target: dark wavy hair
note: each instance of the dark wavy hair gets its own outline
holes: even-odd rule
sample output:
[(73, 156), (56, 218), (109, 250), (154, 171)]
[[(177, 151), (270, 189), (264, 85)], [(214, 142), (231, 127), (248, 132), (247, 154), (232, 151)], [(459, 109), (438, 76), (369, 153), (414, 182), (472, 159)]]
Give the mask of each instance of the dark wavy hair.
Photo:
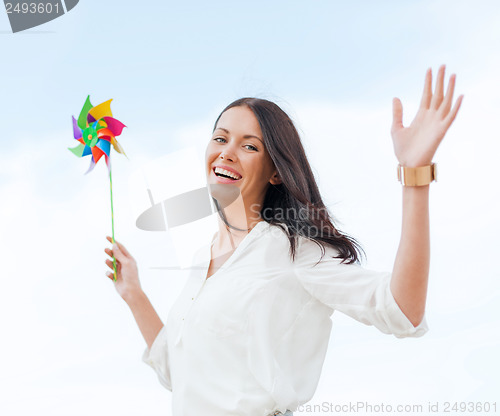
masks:
[[(215, 122), (214, 131), (220, 118), (224, 112), (233, 107), (246, 106), (253, 112), (259, 123), (262, 132), (264, 144), (274, 164), (281, 181), (278, 185), (269, 184), (260, 213), (261, 217), (270, 224), (278, 226), (285, 232), (289, 239), (292, 262), (295, 258), (297, 237), (300, 235), (312, 240), (321, 247), (323, 259), (325, 252), (322, 242), (338, 250), (339, 255), (333, 257), (342, 259), (341, 263), (351, 264), (360, 262), (361, 255), (366, 255), (363, 249), (355, 239), (341, 232), (334, 224), (334, 218), (323, 202), (315, 179), (306, 155), (298, 132), (289, 116), (276, 104), (268, 100), (251, 97), (245, 97), (234, 101), (222, 111)], [(226, 217), (217, 200), (212, 197), (214, 203), (220, 216), (226, 225), (233, 228), (227, 221)]]

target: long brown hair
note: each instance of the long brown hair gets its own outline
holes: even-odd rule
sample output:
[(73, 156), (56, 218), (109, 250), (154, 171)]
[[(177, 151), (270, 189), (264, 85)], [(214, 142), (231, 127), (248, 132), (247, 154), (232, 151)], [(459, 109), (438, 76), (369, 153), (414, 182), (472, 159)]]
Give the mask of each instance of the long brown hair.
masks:
[[(342, 262), (347, 264), (360, 263), (361, 255), (365, 255), (364, 250), (355, 239), (341, 232), (334, 224), (334, 218), (323, 202), (315, 179), (307, 158), (298, 132), (289, 116), (276, 104), (268, 100), (251, 97), (245, 97), (237, 100), (228, 105), (219, 115), (214, 126), (214, 131), (222, 114), (230, 108), (240, 106), (247, 106), (255, 115), (259, 123), (262, 133), (265, 146), (276, 168), (278, 174), (281, 179), (281, 184), (276, 185), (270, 184), (266, 193), (260, 214), (264, 220), (283, 229), (289, 238), (292, 262), (295, 258), (297, 236), (301, 235), (312, 240), (321, 247), (323, 258), (325, 251), (322, 242), (337, 249), (340, 254), (333, 258), (342, 258)], [(216, 199), (212, 197), (219, 214), (224, 222), (229, 225)]]

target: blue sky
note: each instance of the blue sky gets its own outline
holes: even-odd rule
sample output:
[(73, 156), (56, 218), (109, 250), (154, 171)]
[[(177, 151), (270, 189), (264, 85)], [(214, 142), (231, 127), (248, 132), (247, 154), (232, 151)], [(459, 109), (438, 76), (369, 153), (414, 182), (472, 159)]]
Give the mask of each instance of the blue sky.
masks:
[[(56, 127), (53, 120), (61, 120), (79, 109), (86, 93), (98, 101), (114, 97), (115, 107), (134, 129), (141, 131), (163, 127), (172, 130), (221, 107), (241, 95), (265, 95), (289, 101), (323, 100), (343, 104), (390, 104), (392, 96), (398, 92), (417, 94), (421, 84), (409, 80), (420, 80), (426, 67), (444, 62), (458, 71), (470, 61), (487, 66), (491, 57), (484, 52), (498, 44), (498, 34), (490, 31), (499, 11), (494, 2), (478, 2), (472, 7), (463, 2), (450, 3), (437, 1), (337, 2), (333, 1), (303, 2), (248, 2), (237, 5), (233, 2), (151, 2), (139, 5), (131, 2), (113, 1), (100, 2), (87, 0), (63, 17), (27, 32), (10, 35), (6, 13), (0, 15), (1, 45), (5, 58), (1, 71), (6, 110), (10, 120), (3, 137), (15, 137), (53, 131)], [(145, 134), (140, 142), (159, 150), (174, 144)], [(473, 39), (481, 38), (481, 45), (467, 45)], [(8, 147), (16, 145), (16, 141), (3, 139)], [(471, 76), (462, 70), (460, 79)], [(50, 117), (44, 112), (42, 108), (50, 109)], [(27, 114), (31, 123), (23, 122)], [(466, 46), (467, 56), (462, 53)]]
[[(95, 105), (112, 97), (114, 115), (128, 126), (119, 139), (131, 160), (113, 154), (113, 186), (115, 201), (115, 232), (138, 260), (142, 285), (163, 319), (184, 284), (182, 271), (174, 276), (154, 267), (177, 264), (179, 251), (188, 253), (193, 242), (179, 238), (198, 228), (211, 236), (209, 223), (167, 233), (149, 233), (135, 228), (135, 218), (147, 204), (146, 179), (159, 200), (203, 181), (203, 151), (218, 113), (230, 102), (242, 96), (256, 96), (276, 101), (291, 115), (299, 129), (325, 201), (341, 221), (343, 229), (360, 240), (368, 254), (367, 267), (390, 271), (399, 242), (401, 217), (401, 189), (395, 178), (396, 163), (389, 132), (392, 119), (391, 99), (396, 95), (402, 99), (405, 125), (410, 122), (418, 106), (426, 68), (447, 64), (447, 75), (457, 73), (456, 96), (466, 94), (459, 114), (436, 154), (440, 178), (431, 187), (431, 271), (427, 309), (430, 332), (419, 340), (398, 340), (341, 316), (335, 316), (330, 348), (314, 403), (325, 401), (419, 402), (472, 399), (498, 401), (498, 368), (500, 284), (497, 261), (500, 199), (498, 188), (500, 65), (500, 5), (495, 1), (362, 1), (142, 2), (82, 0), (69, 14), (29, 31), (11, 34), (6, 13), (0, 13), (1, 89), (0, 240), (2, 291), (0, 295), (0, 328), (7, 341), (0, 346), (0, 390), (0, 411), (13, 415), (105, 415), (170, 414), (170, 395), (140, 359), (145, 344), (130, 312), (105, 276), (105, 235), (110, 233), (109, 190), (104, 163), (84, 177), (89, 161), (76, 158), (66, 149), (73, 145), (70, 116), (78, 114), (88, 93)], [(177, 182), (176, 167), (187, 165), (194, 173)], [(186, 151), (176, 163), (171, 154)]]

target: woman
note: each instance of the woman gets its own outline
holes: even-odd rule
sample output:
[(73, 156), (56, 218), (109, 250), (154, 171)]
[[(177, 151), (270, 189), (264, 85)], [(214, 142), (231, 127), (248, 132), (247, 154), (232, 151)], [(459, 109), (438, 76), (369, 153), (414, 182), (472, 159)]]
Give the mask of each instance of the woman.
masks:
[[(211, 242), (196, 253), (190, 276), (181, 294), (173, 306), (164, 325), (141, 288), (135, 261), (123, 245), (117, 242), (106, 253), (117, 258), (118, 266), (116, 289), (129, 306), (147, 344), (142, 359), (155, 370), (162, 385), (172, 392), (173, 415), (288, 415), (312, 398), (318, 383), (330, 335), (332, 312), (338, 310), (363, 323), (400, 338), (422, 336), (428, 329), (425, 317), (425, 307), (430, 255), (428, 206), (429, 184), (432, 180), (431, 162), (437, 148), (457, 114), (463, 98), (459, 97), (452, 109), (455, 75), (451, 76), (445, 96), (443, 89), (445, 67), (438, 71), (436, 88), (433, 95), (431, 69), (427, 71), (423, 95), (417, 115), (409, 127), (402, 127), (402, 104), (396, 97), (393, 101), (393, 123), (391, 131), (395, 153), (401, 168), (403, 188), (403, 222), (401, 238), (392, 273), (367, 270), (359, 266), (361, 250), (357, 242), (337, 229), (323, 203), (297, 132), (291, 120), (278, 106), (266, 100), (243, 98), (226, 107), (217, 120), (206, 153), (207, 182), (218, 213), (218, 231)], [(112, 260), (105, 261), (112, 270)]]

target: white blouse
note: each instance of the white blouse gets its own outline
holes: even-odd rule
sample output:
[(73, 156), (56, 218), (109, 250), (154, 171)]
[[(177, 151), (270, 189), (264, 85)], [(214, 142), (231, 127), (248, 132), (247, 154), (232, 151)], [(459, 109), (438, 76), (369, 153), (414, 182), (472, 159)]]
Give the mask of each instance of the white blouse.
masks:
[(320, 263), (321, 250), (316, 243), (304, 237), (299, 237), (295, 262), (290, 259), (288, 238), (280, 228), (261, 221), (247, 234), (221, 268), (206, 280), (211, 254), (211, 244), (205, 245), (195, 256), (192, 270), (183, 290), (171, 309), (166, 322), (151, 346), (144, 351), (142, 360), (154, 369), (162, 385), (172, 392), (173, 416), (199, 415), (210, 416), (265, 416), (278, 410), (284, 413), (288, 409), (294, 411), (312, 398), (317, 386), (327, 350), (332, 323), (331, 318), (333, 311), (337, 310), (367, 325), (373, 325), (382, 332), (399, 337), (420, 337), (428, 331), (426, 318), (415, 328), (396, 303), (390, 290), (391, 273), (368, 270), (354, 264), (340, 264), (341, 260), (330, 258), (338, 253), (333, 247), (325, 246), (326, 253)]

